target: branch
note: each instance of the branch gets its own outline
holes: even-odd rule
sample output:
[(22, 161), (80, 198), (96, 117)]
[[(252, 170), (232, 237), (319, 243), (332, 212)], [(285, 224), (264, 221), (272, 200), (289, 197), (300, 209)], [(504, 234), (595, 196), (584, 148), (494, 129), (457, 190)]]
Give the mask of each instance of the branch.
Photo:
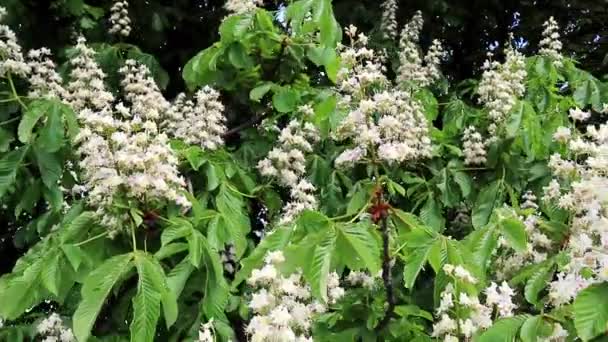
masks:
[(376, 331), (382, 330), (389, 322), (396, 306), (393, 288), (393, 283), (391, 269), (391, 260), (389, 246), (389, 230), (386, 215), (381, 220), (381, 224), (383, 247), (382, 276), (387, 297), (388, 307), (386, 308), (385, 315), (376, 327)]
[(253, 116), (249, 119), (243, 123), (242, 123), (237, 126), (230, 129), (223, 134), (223, 138), (226, 138), (231, 136), (241, 131), (250, 127), (254, 126), (262, 121), (267, 117), (267, 113), (261, 113), (263, 114)]

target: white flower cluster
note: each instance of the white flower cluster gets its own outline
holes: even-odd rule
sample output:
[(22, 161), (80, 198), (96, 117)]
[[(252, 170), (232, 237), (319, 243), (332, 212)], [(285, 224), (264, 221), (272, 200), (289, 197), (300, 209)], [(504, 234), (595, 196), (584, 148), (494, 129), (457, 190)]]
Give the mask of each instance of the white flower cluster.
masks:
[(554, 66), (561, 66), (562, 64), (563, 57), (561, 53), (562, 47), (562, 42), (560, 41), (559, 26), (552, 15), (543, 25), (544, 29), (542, 35), (542, 39), (540, 42), (540, 47), (539, 54), (547, 56), (553, 59)]
[(198, 338), (194, 341), (197, 342), (216, 342), (214, 331), (213, 323), (213, 319), (210, 319), (207, 323), (201, 324), (200, 328), (199, 329)]
[(398, 24), (396, 18), (398, 7), (397, 0), (385, 0), (381, 5), (382, 13), (381, 21), (381, 25), (380, 29), (385, 39), (396, 39), (398, 32)]
[[(306, 285), (300, 272), (293, 273), (287, 277), (281, 275), (278, 269), (285, 259), (281, 251), (269, 252), (265, 258), (265, 265), (260, 269), (254, 269), (247, 283), (256, 288), (249, 303), (249, 308), (253, 311), (254, 315), (246, 328), (252, 342), (280, 341), (285, 342), (312, 342), (311, 327), (314, 315), (328, 310), (326, 305), (312, 298), (310, 287)], [(327, 282), (328, 292), (328, 303), (333, 304), (344, 295), (344, 289), (339, 286), (339, 277), (335, 272), (329, 274)]]
[(167, 132), (189, 144), (196, 144), (207, 150), (215, 150), (223, 146), (224, 142), (222, 136), (226, 131), (224, 111), (224, 106), (219, 100), (220, 93), (207, 85), (197, 92), (193, 101), (186, 98), (185, 94), (179, 94), (166, 115), (166, 120), (164, 124)]
[(338, 156), (335, 163), (339, 167), (347, 167), (359, 162), (369, 154), (376, 155), (379, 159), (389, 163), (401, 163), (431, 156), (431, 142), (428, 136), (428, 124), (421, 105), (406, 92), (398, 90), (384, 91), (377, 93), (370, 98), (361, 100), (357, 107), (353, 109), (341, 123), (337, 131), (336, 138), (342, 140), (351, 139), (356, 147), (347, 149)]
[(352, 286), (360, 286), (367, 289), (373, 289), (376, 284), (376, 280), (379, 277), (374, 277), (364, 272), (358, 271), (351, 271), (346, 278), (346, 281)]
[(487, 160), (486, 155), (486, 142), (484, 142), (482, 135), (478, 132), (474, 126), (470, 126), (465, 129), (463, 139), (463, 151), (465, 159), (464, 163), (467, 165), (481, 165), (485, 164)]
[(397, 83), (403, 86), (408, 86), (411, 84), (423, 87), (430, 85), (441, 76), (439, 66), (444, 55), (444, 52), (440, 41), (434, 40), (426, 55), (422, 58), (419, 45), (419, 38), (424, 22), (421, 11), (417, 11), (410, 21), (402, 30), (399, 45), (400, 50), (399, 55), (400, 66), (397, 72)]
[(357, 29), (351, 26), (347, 31), (352, 41), (351, 47), (343, 47), (340, 56), (344, 64), (339, 74), (337, 89), (341, 94), (340, 106), (350, 112), (340, 124), (333, 138), (339, 140), (351, 140), (355, 145), (345, 150), (336, 158), (335, 163), (337, 167), (349, 167), (363, 160), (367, 157), (380, 159), (389, 163), (401, 163), (431, 156), (431, 142), (428, 134), (428, 123), (420, 103), (411, 96), (409, 92), (394, 89), (388, 90), (390, 84), (384, 74), (385, 69), (373, 50), (366, 48), (367, 38), (360, 34), (356, 35)]
[(608, 281), (608, 139), (608, 124), (604, 124), (598, 126), (588, 125), (584, 135), (578, 134), (569, 138), (568, 146), (572, 159), (564, 159), (559, 155), (552, 156), (549, 165), (558, 179), (554, 180), (545, 190), (545, 199), (553, 202), (563, 209), (570, 211), (572, 216), (569, 237), (566, 243), (565, 250), (568, 254), (570, 261), (559, 273), (556, 280), (550, 284), (549, 297), (554, 305), (558, 306), (569, 303), (574, 299), (581, 290), (594, 283)]
[(232, 14), (236, 14), (237, 15), (253, 11), (264, 4), (264, 0), (227, 0), (224, 6), (225, 9)]
[(343, 94), (340, 100), (342, 105), (347, 105), (354, 101), (358, 101), (365, 97), (365, 90), (376, 87), (385, 87), (389, 85), (389, 82), (385, 75), (386, 68), (383, 64), (381, 59), (374, 50), (367, 47), (368, 39), (363, 33), (357, 34), (358, 29), (352, 25), (345, 29), (345, 34), (350, 38), (350, 46), (339, 45), (340, 58), (342, 66), (338, 72), (337, 77), (337, 90)]
[[(498, 287), (496, 283), (492, 283), (485, 291), (486, 297), (485, 304), (481, 303), (477, 295), (468, 293), (459, 286), (454, 286), (450, 281), (441, 294), (440, 304), (436, 311), (439, 321), (433, 325), (432, 337), (443, 337), (445, 341), (459, 341), (459, 337), (468, 340), (477, 332), (488, 328), (493, 324), (492, 315), (495, 307), (498, 317), (509, 317), (513, 315), (513, 311), (516, 307), (512, 301), (514, 292), (505, 281)], [(456, 284), (476, 284), (477, 280), (464, 268), (459, 265), (444, 264), (443, 270)], [(453, 317), (457, 312), (460, 317)]]
[(111, 16), (110, 17), (110, 22), (111, 26), (108, 33), (115, 35), (120, 35), (126, 37), (130, 35), (131, 31), (131, 21), (129, 15), (128, 8), (129, 4), (127, 0), (119, 0), (114, 2), (114, 3), (110, 9)]
[(53, 313), (38, 324), (36, 329), (37, 335), (44, 339), (40, 340), (43, 342), (75, 342), (76, 340), (73, 334), (72, 330), (64, 326), (63, 322), (60, 316), (56, 313)]
[(30, 67), (31, 74), (27, 77), (30, 84), (30, 90), (27, 97), (36, 98), (47, 98), (66, 99), (68, 96), (67, 91), (62, 84), (63, 80), (56, 70), (55, 62), (52, 62), (50, 49), (44, 48), (28, 51), (28, 57), (27, 62)]
[(498, 130), (519, 98), (525, 93), (525, 80), (527, 75), (524, 56), (509, 45), (504, 51), (506, 56), (504, 64), (496, 61), (491, 61), (492, 53), (488, 54), (489, 59), (485, 61), (483, 67), (484, 71), (477, 92), (480, 95), (479, 102), (483, 104), (488, 111), (491, 124), (487, 127), (492, 139), (497, 139)]
[[(0, 23), (0, 77), (6, 77), (11, 74), (23, 76), (27, 76), (30, 71), (30, 66), (25, 61), (21, 46), (18, 44), (16, 34), (6, 25)], [(4, 7), (0, 7), (0, 21), (2, 21), (6, 15), (7, 11)]]
[(88, 194), (87, 201), (97, 209), (97, 213), (102, 219), (102, 224), (113, 230), (120, 228), (125, 217), (112, 214), (115, 196), (126, 196), (146, 205), (161, 206), (170, 201), (189, 208), (190, 204), (183, 194), (185, 184), (177, 169), (177, 159), (168, 144), (168, 137), (159, 131), (156, 122), (162, 118), (169, 105), (158, 89), (145, 66), (139, 66), (133, 61), (127, 61), (124, 67), (120, 70), (124, 77), (122, 82), (125, 98), (131, 103), (131, 109), (120, 103), (113, 106), (113, 95), (105, 90), (103, 73), (94, 60), (94, 53), (81, 38), (76, 48), (80, 54), (77, 58), (73, 59), (72, 81), (68, 86), (70, 102), (77, 113), (82, 128), (76, 140), (79, 145), (78, 152), (82, 158), (79, 164), (85, 184), (82, 186)]
[(268, 153), (267, 157), (258, 163), (257, 168), (263, 176), (270, 177), (276, 179), (279, 184), (290, 189), (290, 193), (291, 201), (284, 206), (282, 218), (279, 223), (282, 224), (290, 222), (303, 210), (316, 208), (317, 202), (313, 194), (315, 190), (314, 186), (304, 178), (306, 167), (305, 153), (310, 153), (313, 149), (313, 144), (319, 140), (318, 132), (314, 125), (307, 122), (303, 124), (296, 120), (291, 120), (286, 127), (281, 130), (277, 144), (278, 146), (274, 148)]

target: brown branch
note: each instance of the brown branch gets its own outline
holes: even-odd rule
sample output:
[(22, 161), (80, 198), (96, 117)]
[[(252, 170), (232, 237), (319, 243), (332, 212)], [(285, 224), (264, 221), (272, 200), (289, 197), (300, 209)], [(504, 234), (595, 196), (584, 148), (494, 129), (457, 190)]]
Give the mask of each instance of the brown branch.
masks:
[(391, 260), (389, 247), (390, 240), (388, 223), (386, 215), (384, 215), (381, 220), (381, 226), (383, 245), (382, 276), (386, 293), (388, 305), (385, 312), (385, 315), (376, 327), (376, 331), (382, 330), (389, 322), (396, 306), (391, 269)]
[(264, 114), (256, 115), (252, 116), (251, 118), (235, 127), (232, 128), (227, 131), (223, 134), (223, 138), (226, 138), (238, 133), (243, 130), (254, 126), (258, 124), (262, 121), (267, 117), (267, 113), (262, 113)]

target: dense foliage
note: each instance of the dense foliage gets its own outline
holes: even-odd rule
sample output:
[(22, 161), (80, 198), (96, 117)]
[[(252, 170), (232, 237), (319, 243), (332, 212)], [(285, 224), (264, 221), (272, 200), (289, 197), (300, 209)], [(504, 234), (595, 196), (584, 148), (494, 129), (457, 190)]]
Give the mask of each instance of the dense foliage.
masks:
[[(0, 23), (0, 213), (4, 222), (0, 243), (25, 252), (17, 261), (7, 260), (0, 281), (0, 339), (10, 341), (480, 341), (602, 341), (608, 322), (608, 125), (608, 84), (579, 66), (564, 50), (558, 21), (547, 17), (534, 54), (526, 57), (512, 34), (488, 55), (478, 78), (456, 82), (442, 72), (442, 65), (455, 57), (437, 38), (422, 44), (423, 13), (401, 19), (397, 0), (383, 1), (380, 21), (370, 36), (353, 25), (341, 28), (331, 0), (296, 0), (271, 6), (261, 1), (226, 0), (215, 42), (189, 59), (181, 73), (188, 92), (173, 96), (162, 93), (173, 80), (154, 54), (129, 42), (139, 4), (122, 0), (100, 7), (70, 0), (56, 3), (67, 17), (78, 17), (72, 42), (55, 60), (47, 48), (25, 50), (11, 25)], [(0, 7), (0, 20), (14, 25), (20, 18)], [(169, 24), (167, 17), (151, 18), (159, 33)]]

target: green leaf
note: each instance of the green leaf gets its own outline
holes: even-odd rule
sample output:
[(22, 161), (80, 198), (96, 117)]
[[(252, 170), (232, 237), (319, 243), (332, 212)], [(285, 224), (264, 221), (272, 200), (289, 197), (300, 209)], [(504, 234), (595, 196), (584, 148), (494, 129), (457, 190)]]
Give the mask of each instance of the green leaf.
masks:
[(270, 82), (266, 82), (262, 84), (258, 86), (257, 86), (250, 91), (249, 96), (250, 100), (257, 102), (261, 102), (260, 101), (268, 92), (274, 84), (274, 83)]
[(497, 205), (502, 187), (500, 181), (495, 181), (483, 187), (477, 196), (476, 203), (472, 211), (472, 222), (475, 229), (479, 229), (487, 224), (494, 209)]
[(407, 289), (412, 289), (419, 274), (422, 269), (427, 262), (430, 252), (433, 246), (433, 240), (429, 240), (429, 243), (418, 248), (413, 249), (406, 253), (405, 258), (405, 264), (403, 277), (404, 279), (404, 284)]
[(327, 279), (330, 269), (332, 254), (335, 248), (337, 235), (335, 231), (329, 229), (324, 234), (324, 235), (319, 242), (314, 248), (311, 260), (306, 265), (304, 269), (304, 273), (310, 284), (312, 289), (313, 295), (321, 299), (325, 302), (327, 301)]
[(254, 19), (253, 13), (247, 13), (245, 14), (228, 16), (221, 24), (219, 28), (222, 43), (229, 43), (235, 41), (237, 41), (243, 37), (243, 35), (253, 27)]
[(491, 257), (498, 244), (498, 236), (494, 225), (492, 225), (473, 231), (468, 237), (468, 245), (473, 255), (473, 259), (482, 270), (485, 273), (486, 268), (490, 265)]
[(320, 40), (323, 45), (327, 47), (335, 47), (337, 43), (341, 40), (341, 31), (340, 26), (334, 16), (331, 0), (314, 0), (313, 21), (318, 24), (320, 33)]
[(46, 112), (46, 101), (35, 101), (31, 103), (26, 111), (24, 111), (23, 115), (18, 127), (18, 136), (19, 140), (23, 143), (29, 143), (32, 135), (32, 132), (37, 123), (42, 117)]
[(248, 54), (246, 49), (242, 43), (238, 42), (233, 42), (228, 48), (228, 59), (232, 65), (238, 68), (243, 69), (252, 68), (254, 64), (252, 58)]
[(586, 107), (588, 105), (593, 105), (594, 110), (602, 110), (601, 87), (601, 83), (596, 79), (590, 76), (589, 79), (585, 80), (581, 83), (576, 86), (573, 95), (573, 97), (577, 105), (582, 108)]
[(202, 307), (203, 311), (207, 317), (212, 317), (221, 321), (227, 321), (224, 313), (230, 294), (229, 288), (223, 275), (223, 267), (218, 255), (217, 251), (213, 250), (206, 239), (201, 235), (201, 253), (206, 272), (205, 293), (202, 303)]
[(19, 169), (22, 165), (25, 155), (27, 151), (27, 147), (21, 147), (10, 152), (4, 155), (2, 159), (0, 159), (0, 198), (4, 195), (9, 188), (13, 185), (16, 179), (17, 173)]
[(507, 137), (513, 138), (517, 136), (519, 132), (524, 111), (526, 110), (526, 106), (529, 106), (526, 101), (519, 101), (511, 110), (509, 118), (507, 119), (506, 128)]
[(480, 335), (476, 342), (512, 342), (518, 336), (518, 332), (520, 328), (528, 318), (528, 315), (517, 315), (517, 316), (506, 318), (501, 319), (495, 322), (493, 325)]
[(337, 239), (336, 243), (343, 248), (337, 248), (338, 253), (345, 256), (347, 266), (353, 270), (360, 260), (363, 264), (371, 274), (376, 274), (380, 269), (380, 247), (377, 238), (372, 234), (374, 226), (362, 222), (357, 224), (336, 225)]
[(230, 242), (234, 244), (236, 251), (237, 258), (240, 258), (244, 253), (247, 246), (246, 234), (251, 230), (249, 219), (242, 196), (231, 190), (227, 184), (222, 184), (215, 200), (217, 209), (226, 223), (225, 227), (230, 235)]
[(62, 168), (63, 161), (60, 155), (56, 153), (51, 153), (46, 149), (40, 147), (40, 144), (37, 143), (34, 147), (34, 152), (36, 159), (41, 175), (43, 182), (47, 188), (52, 188), (57, 186), (57, 182), (61, 179), (63, 171)]
[(584, 341), (588, 341), (602, 334), (606, 334), (608, 327), (608, 283), (605, 282), (600, 284), (595, 284), (588, 287), (580, 292), (574, 301), (573, 308), (574, 324), (579, 337)]
[(185, 258), (171, 270), (167, 276), (167, 283), (168, 287), (175, 297), (179, 297), (181, 294), (188, 279), (195, 269), (188, 258)]
[(537, 305), (539, 304), (538, 299), (538, 294), (549, 284), (553, 277), (554, 269), (554, 263), (548, 263), (537, 269), (530, 277), (525, 285), (524, 294), (527, 301), (532, 304)]
[(81, 290), (81, 295), (82, 299), (73, 315), (73, 328), (76, 338), (80, 341), (85, 341), (90, 337), (91, 330), (104, 303), (112, 288), (122, 276), (129, 272), (133, 266), (133, 253), (126, 254), (115, 256), (107, 260), (101, 265), (91, 272), (85, 280)]
[(521, 328), (520, 335), (522, 342), (536, 342), (548, 338), (552, 334), (553, 327), (544, 320), (542, 316), (532, 316), (527, 319), (524, 323)]
[(10, 144), (15, 140), (12, 132), (9, 131), (1, 127), (0, 128), (0, 152), (7, 152), (10, 148)]
[(427, 119), (430, 122), (434, 121), (437, 117), (439, 112), (438, 109), (438, 103), (436, 99), (431, 91), (425, 88), (423, 88), (414, 95), (415, 99), (418, 100), (424, 109), (424, 113)]
[(425, 204), (422, 208), (419, 215), (421, 220), (430, 227), (437, 231), (441, 231), (445, 224), (445, 220), (441, 208), (439, 204), (433, 195), (429, 193), (427, 200)]
[(63, 146), (64, 134), (64, 130), (62, 118), (63, 116), (63, 111), (68, 109), (61, 105), (53, 103), (53, 105), (49, 106), (47, 110), (47, 119), (45, 124), (41, 131), (37, 142), (39, 146), (49, 152), (56, 152)]
[(517, 251), (522, 252), (526, 250), (527, 246), (527, 238), (525, 230), (525, 225), (517, 218), (508, 218), (500, 221), (501, 232), (506, 239), (509, 244)]
[(160, 315), (160, 304), (162, 303), (165, 320), (168, 329), (176, 321), (178, 312), (176, 296), (168, 287), (162, 266), (151, 255), (138, 251), (135, 255), (135, 265), (137, 269), (139, 280), (138, 279), (137, 293), (133, 300), (134, 308), (134, 318), (131, 324), (131, 340), (140, 341), (153, 341), (157, 322)]
[(291, 112), (295, 110), (299, 99), (299, 94), (297, 91), (287, 87), (281, 87), (274, 93), (273, 98), (273, 105), (276, 110), (281, 113), (286, 113)]

